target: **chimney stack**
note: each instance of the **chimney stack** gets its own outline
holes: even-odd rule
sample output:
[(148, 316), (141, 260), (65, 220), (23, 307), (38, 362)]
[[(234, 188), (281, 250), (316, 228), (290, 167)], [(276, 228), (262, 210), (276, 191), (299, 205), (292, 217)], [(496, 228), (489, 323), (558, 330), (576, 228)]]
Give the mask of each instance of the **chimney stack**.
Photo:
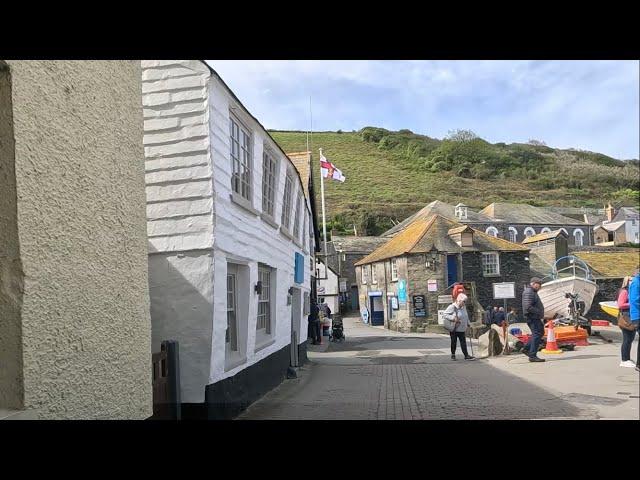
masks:
[(607, 208), (606, 209), (607, 222), (612, 222), (615, 215), (615, 211), (611, 204), (612, 203), (609, 203)]

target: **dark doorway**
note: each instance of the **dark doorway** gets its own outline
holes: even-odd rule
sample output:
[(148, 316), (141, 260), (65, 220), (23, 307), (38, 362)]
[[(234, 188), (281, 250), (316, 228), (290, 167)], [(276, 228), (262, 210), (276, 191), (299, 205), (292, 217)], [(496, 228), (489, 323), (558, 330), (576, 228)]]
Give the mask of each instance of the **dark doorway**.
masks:
[(458, 281), (458, 276), (457, 272), (458, 270), (457, 259), (457, 255), (447, 255), (447, 286), (450, 287)]
[(358, 289), (356, 286), (352, 286), (351, 289), (351, 309), (354, 311), (359, 311), (359, 302)]

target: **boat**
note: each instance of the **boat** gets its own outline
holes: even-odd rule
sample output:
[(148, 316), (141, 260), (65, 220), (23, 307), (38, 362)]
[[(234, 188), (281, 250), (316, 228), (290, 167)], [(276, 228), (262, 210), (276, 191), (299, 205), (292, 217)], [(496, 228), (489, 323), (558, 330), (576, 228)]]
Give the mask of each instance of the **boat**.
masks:
[[(587, 314), (591, 307), (594, 298), (598, 290), (598, 287), (592, 276), (588, 265), (575, 256), (567, 256), (559, 259), (554, 263), (551, 275), (544, 278), (538, 294), (543, 304), (545, 312), (545, 318), (566, 317), (573, 317), (572, 306), (572, 299), (567, 295), (577, 296), (576, 300), (579, 307), (578, 315), (583, 316)], [(546, 278), (550, 279), (545, 282)]]
[(616, 318), (618, 317), (619, 311), (617, 301), (605, 301), (599, 303), (601, 309), (606, 313)]

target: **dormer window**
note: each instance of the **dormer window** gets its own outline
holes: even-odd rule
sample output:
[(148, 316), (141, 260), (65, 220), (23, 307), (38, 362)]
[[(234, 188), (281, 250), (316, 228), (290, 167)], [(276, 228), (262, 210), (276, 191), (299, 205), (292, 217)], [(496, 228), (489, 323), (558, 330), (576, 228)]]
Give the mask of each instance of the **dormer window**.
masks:
[(461, 226), (448, 231), (448, 234), (453, 241), (460, 247), (473, 247), (473, 230), (468, 226)]
[(467, 206), (461, 203), (455, 206), (455, 215), (457, 219), (462, 220), (466, 220), (467, 218)]

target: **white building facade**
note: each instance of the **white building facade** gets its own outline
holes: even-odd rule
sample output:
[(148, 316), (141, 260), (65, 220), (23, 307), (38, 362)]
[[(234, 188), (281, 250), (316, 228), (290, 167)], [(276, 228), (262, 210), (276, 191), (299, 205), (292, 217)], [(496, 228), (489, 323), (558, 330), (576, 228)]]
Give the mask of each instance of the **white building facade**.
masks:
[(328, 305), (332, 313), (339, 313), (340, 302), (339, 279), (338, 274), (332, 269), (326, 266), (324, 262), (317, 259), (316, 260), (317, 297), (321, 304), (323, 300)]
[(315, 240), (311, 204), (295, 166), (262, 126), (245, 108), (215, 72), (202, 61), (143, 61), (143, 85), (151, 310), (154, 351), (158, 350), (161, 341), (171, 339), (179, 342), (182, 403), (211, 418), (231, 418), (284, 379), (289, 366), (295, 366), (306, 359), (307, 318), (314, 263)]

